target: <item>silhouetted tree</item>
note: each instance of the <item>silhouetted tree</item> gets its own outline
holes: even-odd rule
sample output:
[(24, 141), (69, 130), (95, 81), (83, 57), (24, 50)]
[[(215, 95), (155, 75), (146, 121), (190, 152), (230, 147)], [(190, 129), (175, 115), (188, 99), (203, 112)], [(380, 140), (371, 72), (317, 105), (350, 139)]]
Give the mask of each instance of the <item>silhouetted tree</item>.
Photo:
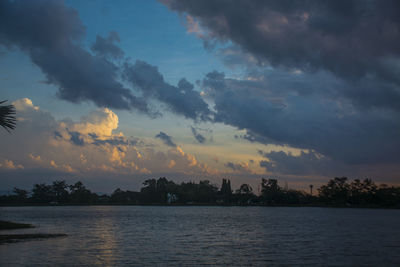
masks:
[(97, 198), (97, 194), (92, 194), (90, 190), (89, 190), (79, 181), (72, 185), (69, 186), (70, 190), (70, 199), (72, 203), (90, 203), (95, 202)]
[(177, 196), (177, 203), (215, 203), (217, 198), (218, 188), (207, 180), (203, 180), (197, 184), (193, 182), (189, 182), (187, 183), (183, 182), (179, 185), (175, 185), (175, 190), (171, 192)]
[(211, 184), (209, 180), (203, 180), (199, 182), (198, 187), (197, 194), (198, 192), (198, 198), (197, 200), (202, 203), (214, 203), (216, 200), (216, 195), (218, 191), (218, 187), (212, 184)]
[(156, 189), (157, 193), (156, 200), (157, 203), (165, 203), (167, 202), (168, 186), (168, 180), (164, 177), (162, 177), (158, 179), (156, 185)]
[(13, 192), (16, 196), (16, 201), (22, 203), (26, 202), (28, 198), (28, 194), (29, 192), (27, 190), (21, 189), (14, 187)]
[(381, 184), (376, 190), (374, 197), (375, 203), (378, 205), (388, 207), (392, 206), (400, 208), (400, 187), (389, 186), (385, 184)]
[(50, 185), (42, 184), (35, 184), (32, 190), (32, 200), (37, 203), (48, 203), (54, 201), (54, 194), (51, 186)]
[(261, 187), (261, 196), (263, 200), (266, 204), (274, 204), (279, 203), (279, 202), (282, 198), (282, 191), (278, 184), (277, 180), (275, 179), (266, 179), (262, 178)]
[(68, 186), (64, 180), (60, 181), (54, 181), (52, 184), (52, 190), (55, 198), (54, 200), (60, 203), (65, 203), (67, 202), (69, 197), (69, 193), (67, 190)]
[(155, 197), (157, 190), (157, 183), (156, 179), (148, 179), (143, 182), (144, 187), (142, 187), (140, 191), (141, 193), (141, 199), (143, 202), (152, 203), (152, 202), (155, 203), (156, 201), (156, 195)]
[(256, 198), (257, 197), (253, 194), (253, 190), (251, 186), (247, 184), (242, 184), (239, 189), (236, 190), (233, 198), (234, 198), (235, 203), (242, 205), (247, 205), (252, 203), (255, 202)]
[(252, 194), (253, 190), (251, 186), (247, 184), (242, 184), (239, 189), (236, 190), (236, 194)]
[(119, 188), (115, 190), (110, 197), (110, 203), (127, 204), (135, 204), (139, 203), (139, 192), (125, 191), (124, 191)]
[(144, 187), (142, 187), (140, 192), (141, 192), (142, 201), (144, 202), (151, 203), (157, 203), (158, 198), (157, 195), (157, 180), (155, 179), (148, 179), (143, 182)]
[(231, 184), (229, 179), (223, 179), (221, 188), (220, 193), (222, 200), (224, 203), (229, 204), (231, 201), (232, 193)]
[(302, 191), (289, 189), (281, 191), (279, 201), (283, 204), (302, 204), (310, 201), (308, 200), (310, 196), (310, 195)]
[(198, 183), (190, 182), (177, 184), (162, 177), (158, 179), (149, 179), (144, 182), (140, 192), (124, 191), (118, 188), (109, 196), (105, 195), (99, 196), (89, 190), (80, 182), (68, 186), (65, 181), (54, 181), (52, 185), (40, 184), (35, 184), (33, 188), (31, 198), (26, 190), (14, 188), (13, 194), (0, 196), (0, 204), (50, 203), (56, 201), (60, 203), (89, 204), (101, 203), (126, 204), (152, 203), (156, 204), (173, 202), (185, 204), (192, 203), (217, 203), (246, 205), (257, 204), (290, 205), (309, 204), (371, 206), (400, 207), (400, 187), (390, 186), (382, 184), (378, 186), (369, 179), (349, 181), (346, 177), (330, 179), (327, 184), (320, 187), (318, 196), (313, 196), (303, 191), (290, 189), (286, 186), (281, 188), (276, 179), (261, 179), (262, 192), (260, 197), (255, 196), (250, 185), (244, 183), (232, 194), (230, 179), (223, 179), (220, 190), (208, 180), (203, 180)]
[(331, 203), (338, 204), (346, 204), (348, 200), (350, 189), (350, 187), (348, 183), (347, 184), (348, 178), (346, 177), (340, 177), (342, 178), (334, 177), (336, 178), (330, 180), (327, 185), (324, 185), (319, 188), (319, 194), (322, 199)]
[(178, 191), (177, 185), (172, 181), (168, 181), (165, 177), (161, 177), (158, 179), (149, 179), (143, 182), (144, 187), (142, 187), (140, 191), (140, 197), (142, 202), (149, 203), (167, 203), (168, 196), (174, 195), (175, 196), (179, 190)]
[(6, 102), (8, 102), (6, 100), (4, 101), (0, 101), (0, 122), (0, 126), (2, 127), (9, 132), (14, 129), (16, 125), (15, 108), (13, 105), (1, 105), (2, 104)]

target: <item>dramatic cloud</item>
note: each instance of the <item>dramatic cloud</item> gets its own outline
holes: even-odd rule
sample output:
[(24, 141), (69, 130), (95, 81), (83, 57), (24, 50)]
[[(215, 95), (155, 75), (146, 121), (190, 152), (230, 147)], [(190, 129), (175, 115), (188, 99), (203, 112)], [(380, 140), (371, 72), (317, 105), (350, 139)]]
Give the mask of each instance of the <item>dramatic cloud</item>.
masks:
[[(140, 60), (131, 60), (118, 45), (120, 39), (117, 32), (111, 31), (105, 36), (97, 36), (94, 43), (87, 44), (85, 29), (76, 10), (57, 0), (5, 0), (0, 2), (0, 45), (10, 49), (17, 48), (27, 54), (31, 60), (45, 75), (48, 83), (58, 87), (57, 97), (75, 103), (91, 101), (101, 108), (76, 121), (68, 119), (57, 120), (48, 112), (42, 110), (25, 97), (14, 102), (19, 119), (16, 131), (1, 142), (2, 148), (7, 154), (0, 155), (0, 169), (21, 172), (36, 168), (74, 174), (104, 173), (141, 175), (166, 172), (184, 174), (209, 175), (218, 172), (199, 162), (195, 155), (183, 151), (183, 147), (199, 151), (199, 159), (217, 158), (211, 164), (227, 170), (233, 175), (254, 174), (260, 170), (269, 174), (330, 176), (351, 173), (387, 173), (397, 173), (400, 157), (400, 34), (399, 3), (395, 1), (329, 1), (309, 0), (289, 1), (162, 0), (170, 9), (179, 12), (187, 22), (187, 32), (203, 40), (211, 53), (231, 69), (225, 72), (213, 71), (196, 81), (196, 87), (184, 78), (175, 85), (168, 83), (157, 67)], [(162, 143), (125, 136), (118, 129), (118, 116), (112, 111), (117, 109), (138, 111), (156, 117), (166, 110), (190, 120), (197, 127), (191, 127), (191, 132), (198, 143), (203, 144), (210, 140), (201, 123), (223, 130), (219, 144), (203, 146), (190, 144), (178, 146), (186, 137), (174, 140), (162, 131), (156, 135), (166, 146), (156, 147)], [(239, 130), (232, 141), (246, 148), (241, 154), (225, 156), (221, 151), (233, 151), (221, 145), (229, 144), (227, 131), (236, 130), (220, 124), (231, 126)], [(283, 151), (266, 150), (258, 155), (251, 154), (248, 149), (256, 143), (278, 147)], [(253, 163), (244, 163), (250, 158), (254, 158)]]
[(145, 97), (153, 97), (166, 104), (174, 113), (185, 116), (186, 118), (204, 120), (210, 120), (211, 112), (208, 107), (208, 105), (202, 98), (198, 92), (194, 90), (194, 86), (185, 79), (180, 80), (177, 87), (171, 85), (165, 82), (163, 76), (159, 73), (158, 68), (142, 61), (138, 60), (134, 64), (126, 63), (124, 67), (124, 78), (133, 84), (136, 88), (142, 91)]
[(324, 156), (312, 151), (306, 152), (301, 151), (300, 155), (295, 156), (291, 153), (286, 153), (282, 151), (272, 151), (268, 153), (263, 153), (261, 150), (261, 154), (269, 160), (263, 160), (259, 162), (260, 166), (265, 168), (269, 172), (282, 174), (287, 175), (320, 175), (324, 176), (329, 177), (333, 175), (338, 175), (342, 174), (349, 173), (349, 168), (346, 169), (343, 165), (340, 166)]
[[(96, 110), (76, 121), (71, 121), (70, 119), (56, 120), (50, 113), (43, 111), (32, 103), (30, 99), (24, 98), (13, 102), (16, 108), (18, 116), (18, 128), (11, 134), (1, 133), (0, 143), (2, 150), (8, 152), (0, 155), (0, 173), (13, 171), (24, 172), (26, 178), (31, 173), (40, 171), (55, 172), (59, 175), (72, 175), (83, 178), (111, 176), (115, 178), (123, 175), (142, 180), (145, 174), (166, 175), (172, 173), (177, 176), (192, 175), (208, 177), (216, 171), (199, 162), (194, 155), (183, 151), (182, 147), (175, 145), (170, 137), (162, 132), (157, 136), (170, 146), (166, 152), (159, 151), (155, 145), (150, 145), (144, 141), (132, 138), (128, 139), (122, 132), (118, 132), (118, 117), (112, 110), (105, 108)], [(29, 138), (26, 138), (26, 133), (29, 133)]]
[(224, 166), (230, 169), (235, 172), (240, 173), (252, 173), (252, 172), (247, 163), (239, 163), (227, 162)]
[(132, 139), (134, 140), (128, 140), (122, 136), (113, 136), (112, 138), (106, 139), (99, 139), (97, 135), (95, 134), (89, 134), (89, 135), (93, 140), (93, 144), (101, 146), (102, 145), (108, 144), (116, 146), (121, 145), (135, 145), (139, 143), (138, 140)]
[(242, 79), (227, 78), (224, 74), (216, 71), (207, 74), (202, 84), (205, 89), (205, 95), (214, 102), (215, 120), (248, 131), (240, 137), (253, 142), (281, 144), (304, 149), (311, 149), (335, 161), (354, 164), (365, 163), (371, 164), (400, 162), (397, 152), (400, 148), (398, 133), (400, 129), (400, 67), (400, 49), (398, 45), (400, 38), (400, 21), (397, 14), (399, 4), (395, 1), (299, 1), (288, 3), (284, 1), (230, 1), (191, 1), (167, 0), (163, 2), (172, 9), (184, 14), (188, 19), (188, 25), (202, 31), (201, 38), (207, 42), (233, 43), (233, 45), (217, 50), (217, 54), (227, 65), (245, 67), (246, 73)]
[(114, 31), (111, 31), (106, 39), (100, 36), (96, 36), (96, 42), (92, 45), (91, 49), (97, 54), (102, 56), (112, 58), (119, 59), (123, 58), (124, 53), (118, 46), (113, 43), (116, 42), (120, 42), (120, 39), (118, 33)]
[[(85, 29), (80, 20), (77, 12), (73, 9), (65, 6), (62, 1), (50, 1), (46, 0), (30, 1), (16, 0), (18, 1), (2, 1), (0, 5), (0, 43), (9, 47), (16, 46), (28, 53), (33, 61), (46, 75), (48, 83), (59, 86), (58, 96), (62, 99), (77, 103), (84, 101), (92, 101), (98, 106), (129, 110), (133, 108), (146, 113), (150, 112), (146, 102), (132, 94), (132, 92), (117, 81), (117, 66), (101, 56), (92, 55), (84, 49), (81, 43), (85, 33)], [(112, 54), (118, 53), (114, 50), (110, 50), (111, 46), (106, 44), (116, 38), (111, 35), (111, 40), (98, 39), (94, 47), (95, 51), (105, 53), (107, 49)]]
[[(277, 68), (289, 72), (303, 72), (311, 74), (320, 71), (329, 72), (341, 85), (334, 88), (334, 93), (349, 99), (351, 103), (361, 109), (379, 108), (400, 111), (400, 36), (400, 23), (398, 12), (400, 5), (398, 1), (350, 1), (335, 1), (303, 0), (292, 2), (272, 0), (260, 1), (252, 1), (240, 0), (235, 2), (219, 0), (194, 1), (172, 0), (160, 0), (171, 9), (186, 14), (188, 27), (195, 25), (205, 31), (200, 37), (208, 44), (214, 42), (228, 43), (232, 42), (233, 46), (219, 49), (217, 53), (225, 63), (231, 66), (243, 66), (253, 68), (257, 65)], [(326, 86), (322, 83), (317, 90), (324, 91)], [(321, 81), (317, 77), (312, 80)]]
[(69, 132), (69, 133), (71, 137), (70, 136), (70, 141), (74, 144), (79, 146), (83, 146), (84, 145), (84, 141), (79, 132)]
[(113, 136), (113, 131), (118, 128), (119, 120), (117, 115), (110, 109), (105, 108), (93, 111), (88, 115), (81, 118), (80, 122), (70, 125), (68, 129), (87, 135), (91, 135), (92, 137), (96, 137), (96, 139), (108, 137)]
[(197, 129), (191, 126), (191, 130), (193, 135), (198, 142), (202, 144), (206, 141), (206, 138), (202, 135), (199, 133), (198, 133)]
[[(335, 160), (354, 163), (400, 162), (400, 159), (397, 152), (400, 148), (400, 140), (398, 136), (400, 129), (399, 114), (393, 111), (366, 110), (360, 113), (344, 100), (338, 101), (326, 95), (321, 98), (321, 94), (299, 93), (303, 86), (296, 86), (294, 90), (290, 90), (292, 79), (288, 83), (283, 80), (279, 88), (283, 88), (288, 85), (285, 90), (279, 90), (276, 94), (276, 88), (267, 86), (269, 79), (239, 80), (224, 77), (223, 73), (213, 72), (206, 76), (203, 82), (207, 94), (214, 99), (216, 112), (215, 120), (242, 129), (246, 129), (247, 133), (244, 138), (267, 144), (274, 143), (304, 149), (312, 149)], [(331, 88), (327, 81), (327, 93)]]
[(272, 0), (268, 1), (252, 1), (240, 0), (233, 3), (229, 1), (217, 0), (196, 1), (176, 0), (161, 0), (170, 8), (190, 15), (189, 25), (193, 25), (194, 19), (198, 20), (201, 26), (209, 31), (206, 39), (230, 40), (257, 56), (263, 58), (274, 66), (297, 67), (308, 69), (324, 68), (340, 76), (352, 79), (361, 77), (367, 74), (374, 74), (388, 80), (399, 81), (394, 74), (399, 70), (384, 70), (390, 63), (385, 61), (387, 57), (400, 56), (400, 49), (398, 43), (400, 39), (398, 11), (400, 4), (396, 1), (311, 1), (303, 0), (292, 2)]
[[(115, 43), (120, 41), (118, 34), (112, 30), (107, 37), (97, 36), (95, 43), (90, 47), (94, 54), (84, 49), (83, 41), (85, 34), (85, 29), (76, 11), (64, 5), (62, 1), (54, 1), (46, 0), (30, 1), (18, 0), (16, 1), (3, 1), (0, 5), (0, 44), (10, 47), (16, 46), (29, 54), (32, 60), (46, 75), (48, 83), (59, 86), (58, 97), (71, 102), (78, 103), (85, 101), (91, 101), (100, 107), (104, 107), (129, 110), (134, 109), (148, 114), (154, 117), (161, 114), (148, 106), (149, 98), (153, 98), (163, 103), (173, 112), (191, 119), (200, 120), (209, 120), (212, 114), (207, 105), (191, 83), (182, 78), (177, 87), (166, 83), (157, 68), (139, 60), (133, 65), (126, 61), (122, 68), (112, 60), (124, 60), (124, 53)], [(125, 87), (120, 80), (122, 69), (124, 78), (134, 86), (133, 90)]]
[(163, 141), (164, 144), (170, 147), (177, 147), (177, 145), (172, 141), (172, 137), (163, 132), (161, 132), (154, 137), (157, 138), (158, 138)]

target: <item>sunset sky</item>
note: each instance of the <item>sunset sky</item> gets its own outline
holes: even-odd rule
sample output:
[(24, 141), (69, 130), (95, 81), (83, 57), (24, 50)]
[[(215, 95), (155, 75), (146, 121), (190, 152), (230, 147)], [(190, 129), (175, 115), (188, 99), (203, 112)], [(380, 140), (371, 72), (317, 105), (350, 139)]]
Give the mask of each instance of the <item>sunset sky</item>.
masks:
[(18, 119), (17, 127), (11, 134), (0, 128), (0, 190), (7, 191), (15, 187), (30, 188), (32, 184), (63, 179), (72, 182), (80, 180), (93, 191), (108, 192), (117, 188), (138, 190), (145, 179), (163, 177), (177, 181), (197, 181), (207, 179), (220, 186), (221, 178), (230, 178), (234, 189), (243, 183), (250, 183), (255, 190), (262, 177), (274, 177), (291, 188), (307, 189), (310, 184), (318, 186), (334, 177), (370, 178), (379, 183), (400, 184), (400, 1), (248, 1), (196, 0), (128, 1), (18, 1), (2, 0), (0, 6), (0, 100), (7, 100), (15, 106)]

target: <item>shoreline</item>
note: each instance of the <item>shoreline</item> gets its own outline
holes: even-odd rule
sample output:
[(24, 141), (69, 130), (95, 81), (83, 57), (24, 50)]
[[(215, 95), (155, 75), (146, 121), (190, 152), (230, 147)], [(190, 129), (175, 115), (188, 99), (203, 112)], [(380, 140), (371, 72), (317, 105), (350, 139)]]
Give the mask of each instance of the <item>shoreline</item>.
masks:
[(103, 203), (64, 203), (57, 204), (37, 203), (13, 204), (1, 204), (0, 202), (0, 207), (61, 207), (68, 206), (72, 207), (77, 206), (152, 206), (175, 207), (180, 207), (187, 206), (192, 207), (199, 206), (203, 207), (207, 206), (212, 207), (299, 207), (297, 208), (304, 207), (329, 208), (342, 208), (365, 209), (400, 209), (400, 206), (389, 206), (367, 205), (340, 205), (318, 204), (320, 205), (312, 204), (308, 205), (294, 204), (293, 205), (287, 204), (271, 204), (267, 205), (261, 204), (241, 205), (235, 204), (223, 204), (201, 203), (192, 203), (188, 204), (176, 203), (169, 204), (163, 203)]
[[(68, 235), (64, 233), (46, 234), (48, 233), (24, 233), (22, 234), (0, 234), (0, 240), (0, 244), (5, 243), (12, 243), (20, 241), (29, 240), (34, 240), (50, 238), (62, 237), (66, 237)], [(0, 233), (3, 231), (11, 230), (28, 229), (35, 228), (35, 226), (31, 224), (23, 223), (19, 223), (8, 221), (6, 221), (0, 220)]]
[(17, 223), (9, 221), (6, 221), (0, 220), (0, 230), (13, 230), (20, 229), (35, 228), (32, 224), (22, 223)]

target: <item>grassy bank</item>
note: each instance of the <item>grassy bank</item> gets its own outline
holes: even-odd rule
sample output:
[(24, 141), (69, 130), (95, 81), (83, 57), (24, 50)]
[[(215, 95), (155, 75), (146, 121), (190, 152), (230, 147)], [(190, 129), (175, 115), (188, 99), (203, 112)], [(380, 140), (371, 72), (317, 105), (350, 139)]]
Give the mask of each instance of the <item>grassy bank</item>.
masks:
[[(18, 241), (34, 239), (43, 239), (47, 238), (64, 237), (68, 235), (64, 234), (57, 233), (57, 234), (35, 233), (31, 234), (25, 233), (21, 234), (0, 234), (0, 244), (3, 243), (17, 242)], [(0, 221), (0, 231), (3, 230), (10, 230), (21, 229), (34, 228), (34, 226), (30, 224), (21, 223), (17, 223), (8, 221)]]
[(64, 234), (47, 234), (40, 233), (36, 234), (14, 234), (0, 235), (0, 243), (6, 243), (15, 242), (23, 240), (36, 239), (54, 238), (57, 237), (64, 237), (68, 235)]
[(8, 221), (0, 221), (0, 230), (8, 230), (21, 229), (30, 228), (34, 228), (34, 226), (30, 224), (21, 223), (17, 223)]

